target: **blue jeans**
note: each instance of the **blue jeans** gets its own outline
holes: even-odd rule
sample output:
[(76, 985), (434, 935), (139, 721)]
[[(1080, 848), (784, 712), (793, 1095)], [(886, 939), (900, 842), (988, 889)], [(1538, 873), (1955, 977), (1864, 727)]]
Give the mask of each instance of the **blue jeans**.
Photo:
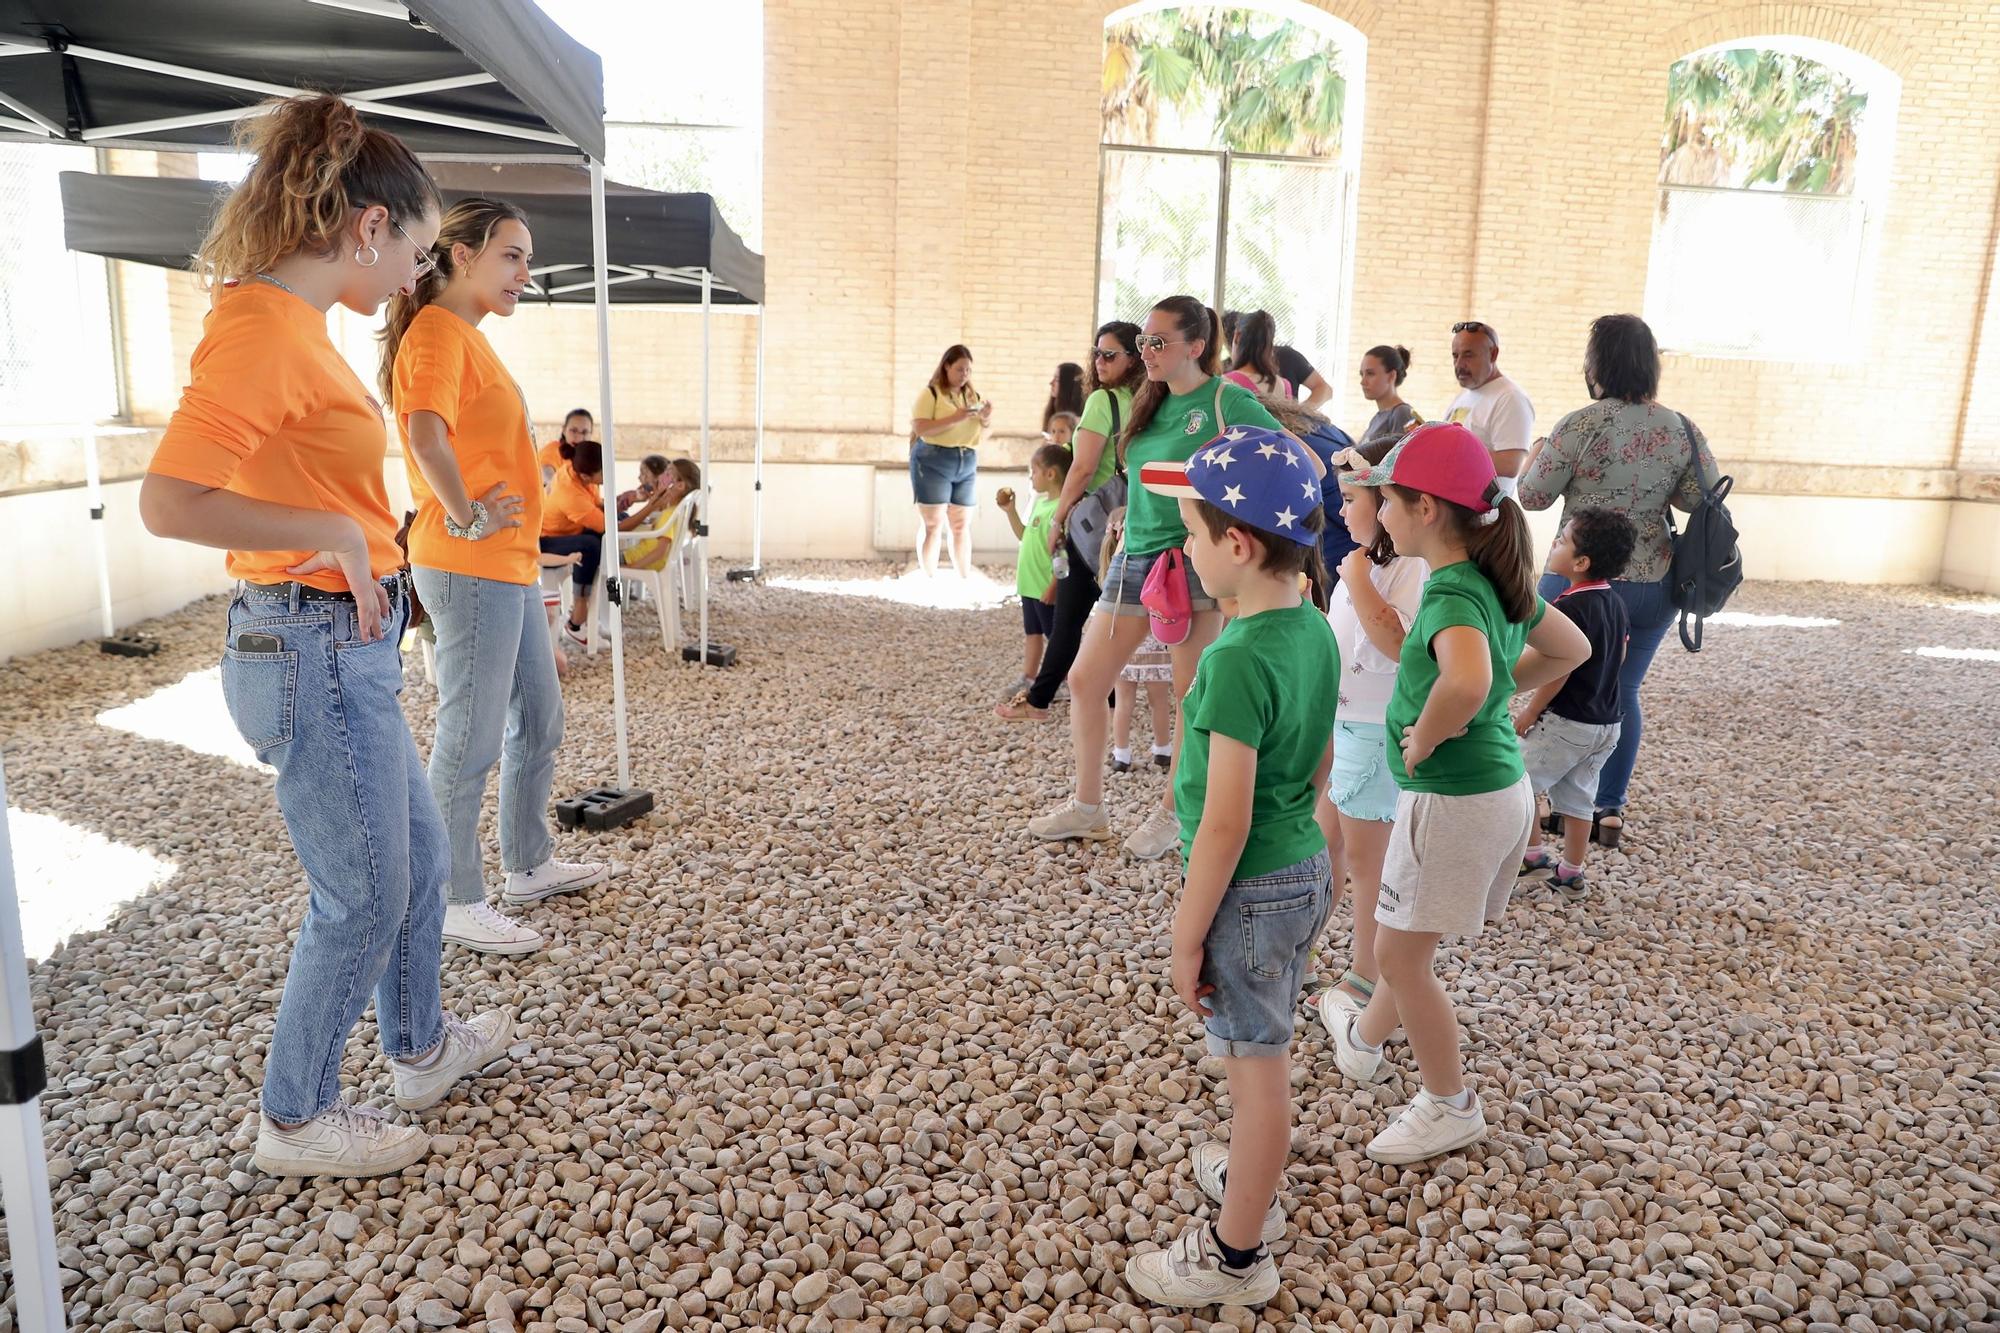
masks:
[(521, 585), (419, 567), (412, 569), (419, 595), (435, 626), (439, 700), (428, 777), (449, 838), (451, 863), (447, 902), (467, 905), (486, 901), (479, 822), (489, 772), (500, 767), (498, 824), (502, 869), (512, 872), (533, 870), (550, 859), (554, 845), (545, 820), (555, 772), (555, 753), (564, 733), (564, 712), (538, 584)]
[(1205, 1021), (1207, 1052), (1218, 1057), (1249, 1058), (1287, 1055), (1293, 1036), (1298, 1002), (1308, 970), (1311, 946), (1325, 928), (1334, 902), (1330, 855), (1324, 848), (1307, 860), (1255, 877), (1233, 880), (1226, 888), (1206, 935), (1200, 980), (1215, 987), (1207, 1000), (1212, 1015)]
[[(290, 960), (265, 1067), (261, 1109), (271, 1118), (290, 1123), (306, 1121), (337, 1102), (344, 1043), (374, 993), (379, 1040), (391, 1059), (407, 1059), (431, 1050), (441, 1038), (440, 951), (448, 851), (445, 832), (398, 699), (402, 683), (400, 640), (408, 615), (407, 597), (396, 588), (381, 640), (360, 643), (352, 602), (301, 600), (291, 585), (241, 585), (231, 604), (221, 675), (226, 705), (243, 739), (277, 771), (276, 797), (309, 887), (305, 918)], [(277, 639), (277, 651), (240, 652), (235, 645), (246, 631)]]
[[(1604, 764), (1597, 783), (1595, 805), (1599, 811), (1623, 810), (1644, 727), (1639, 697), (1640, 687), (1667, 632), (1675, 622), (1676, 612), (1668, 595), (1665, 578), (1655, 582), (1611, 581), (1611, 586), (1623, 602), (1628, 616), (1629, 638), (1619, 680), (1622, 721), (1618, 743)], [(1567, 581), (1559, 575), (1543, 574), (1537, 590), (1545, 600), (1552, 602), (1569, 587)]]
[(575, 588), (587, 592), (594, 584), (602, 557), (603, 534), (586, 530), (581, 533), (564, 536), (542, 536), (539, 540), (540, 549), (545, 553), (562, 555), (577, 554), (583, 557), (574, 568), (572, 577)]

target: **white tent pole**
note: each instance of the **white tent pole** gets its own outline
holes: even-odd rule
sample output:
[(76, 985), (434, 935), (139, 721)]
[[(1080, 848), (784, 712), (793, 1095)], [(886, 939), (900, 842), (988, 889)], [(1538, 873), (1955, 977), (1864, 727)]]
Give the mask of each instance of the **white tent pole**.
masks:
[[(61, 1333), (67, 1325), (56, 1262), (56, 1243), (38, 1095), (13, 1105), (0, 1106), (0, 1197), (4, 1207), (12, 1254), (11, 1274), (17, 1327), (37, 1333)], [(4, 971), (4, 988), (0, 988), (0, 1043), (7, 1053), (19, 1052), (37, 1042), (7, 824), (4, 772), (0, 772), (0, 971)]]
[(753, 548), (751, 566), (753, 576), (761, 572), (761, 545), (762, 527), (765, 401), (765, 337), (766, 309), (760, 302), (757, 313), (757, 337), (755, 399), (755, 424), (753, 482)]
[(615, 597), (620, 572), (610, 356), (605, 187), (603, 164), (593, 159), (590, 164), (593, 247), (596, 289), (596, 327), (599, 368), (599, 434), (603, 452), (602, 480), (605, 526), (601, 568), (608, 607), (594, 608), (593, 614), (609, 612), (614, 689), (614, 724), (620, 789), (630, 789), (631, 782), (622, 645), (622, 609)]
[[(712, 527), (709, 491), (711, 487), (710, 430), (710, 390), (712, 282), (710, 271), (702, 270), (702, 390), (700, 452), (704, 493), (697, 519)], [(699, 609), (700, 631), (700, 650), (699, 665), (708, 665), (709, 636), (709, 612), (708, 543), (705, 537), (700, 547), (699, 575), (701, 600)]]
[(102, 637), (109, 638), (115, 634), (105, 521), (105, 506), (102, 492), (98, 437), (95, 421), (86, 421), (80, 429), (83, 438), (87, 496), (90, 512), (101, 615)]

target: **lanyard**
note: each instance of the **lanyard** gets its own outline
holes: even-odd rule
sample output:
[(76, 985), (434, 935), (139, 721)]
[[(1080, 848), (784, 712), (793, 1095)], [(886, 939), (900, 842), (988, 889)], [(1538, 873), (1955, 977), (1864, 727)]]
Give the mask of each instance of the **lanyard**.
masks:
[(1577, 593), (1596, 590), (1608, 590), (1610, 586), (1608, 581), (1601, 579), (1573, 586), (1558, 596), (1557, 601)]

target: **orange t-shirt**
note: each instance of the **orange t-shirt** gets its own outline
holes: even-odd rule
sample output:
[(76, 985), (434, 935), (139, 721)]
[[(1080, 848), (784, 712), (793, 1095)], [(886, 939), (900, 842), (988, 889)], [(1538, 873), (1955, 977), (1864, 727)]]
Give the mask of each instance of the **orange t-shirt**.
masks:
[[(457, 315), (431, 304), (418, 311), (399, 344), (394, 369), (394, 403), (412, 495), (419, 509), (408, 537), (412, 565), (518, 585), (537, 582), (542, 489), (524, 398), (482, 333)], [(429, 411), (442, 419), (468, 496), (476, 499), (497, 482), (522, 499), (521, 526), (473, 541), (448, 535), (444, 510), (409, 450), (409, 418), (416, 411)]]
[(564, 461), (560, 452), (563, 442), (560, 438), (545, 444), (537, 454), (537, 466), (555, 469), (560, 469)]
[(602, 533), (605, 527), (601, 489), (598, 485), (583, 483), (571, 465), (565, 463), (557, 469), (543, 504), (541, 534), (545, 536), (574, 536), (586, 530)]
[[(325, 313), (272, 284), (253, 281), (218, 290), (191, 364), (191, 379), (149, 465), (149, 472), (292, 507), (343, 513), (358, 521), (366, 533), (371, 569), (379, 579), (403, 565), (385, 485), (386, 432), (379, 405), (327, 337)], [(293, 581), (287, 570), (314, 557), (314, 550), (230, 551), (226, 567), (232, 577), (261, 585)], [(349, 591), (346, 579), (335, 569), (296, 580), (326, 591)]]

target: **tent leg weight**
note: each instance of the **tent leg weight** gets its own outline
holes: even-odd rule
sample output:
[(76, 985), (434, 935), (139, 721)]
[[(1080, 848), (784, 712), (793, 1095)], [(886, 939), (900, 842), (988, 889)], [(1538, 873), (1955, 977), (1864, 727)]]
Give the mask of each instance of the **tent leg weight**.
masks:
[(755, 583), (761, 576), (761, 570), (753, 567), (728, 570), (725, 576), (726, 581), (733, 583), (748, 582)]
[(587, 790), (574, 797), (554, 803), (554, 810), (558, 824), (565, 828), (584, 828), (594, 830), (606, 830), (627, 825), (653, 810), (655, 805), (651, 791), (605, 787)]
[[(733, 646), (712, 642), (708, 646), (706, 665), (723, 667), (734, 666), (738, 659), (737, 649)], [(698, 645), (687, 645), (682, 648), (683, 661), (701, 663), (702, 655)]]
[(157, 640), (138, 633), (128, 633), (100, 639), (99, 644), (101, 651), (107, 654), (131, 657), (151, 657), (159, 652), (161, 645)]

